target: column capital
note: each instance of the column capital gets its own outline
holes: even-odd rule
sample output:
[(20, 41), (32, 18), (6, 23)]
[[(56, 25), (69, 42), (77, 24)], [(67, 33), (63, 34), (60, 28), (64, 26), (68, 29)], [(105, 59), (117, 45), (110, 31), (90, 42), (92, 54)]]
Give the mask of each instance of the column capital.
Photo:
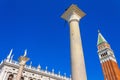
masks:
[(61, 17), (64, 19), (69, 22), (74, 21), (78, 21), (83, 17), (85, 16), (85, 13), (76, 6), (77, 5), (72, 4), (64, 13)]
[(25, 65), (26, 63), (26, 62), (30, 59), (24, 56), (20, 56), (19, 60), (20, 64), (21, 65)]

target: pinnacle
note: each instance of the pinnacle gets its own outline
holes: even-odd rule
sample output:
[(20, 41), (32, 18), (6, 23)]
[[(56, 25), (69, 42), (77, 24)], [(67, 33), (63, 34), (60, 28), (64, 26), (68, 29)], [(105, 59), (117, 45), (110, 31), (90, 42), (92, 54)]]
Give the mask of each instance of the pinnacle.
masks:
[(98, 40), (97, 45), (98, 45), (104, 42), (107, 42), (105, 38), (104, 38), (100, 32), (100, 30), (98, 30)]

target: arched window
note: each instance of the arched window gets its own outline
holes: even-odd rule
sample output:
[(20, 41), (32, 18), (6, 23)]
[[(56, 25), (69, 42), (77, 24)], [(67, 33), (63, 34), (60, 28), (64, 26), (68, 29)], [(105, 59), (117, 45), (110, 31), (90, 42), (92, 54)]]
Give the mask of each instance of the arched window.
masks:
[(14, 75), (12, 74), (9, 75), (7, 80), (13, 80)]
[(24, 77), (21, 77), (21, 80), (24, 80)]

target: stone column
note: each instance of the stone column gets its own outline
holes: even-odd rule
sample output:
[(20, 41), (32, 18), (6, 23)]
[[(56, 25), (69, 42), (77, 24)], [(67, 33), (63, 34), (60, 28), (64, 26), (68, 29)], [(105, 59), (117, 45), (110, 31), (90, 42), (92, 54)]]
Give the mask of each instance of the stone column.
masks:
[(72, 80), (87, 80), (85, 65), (83, 52), (81, 39), (79, 27), (79, 22), (82, 17), (85, 16), (85, 13), (80, 10), (76, 5), (71, 5), (65, 12), (62, 16), (62, 18), (66, 20), (66, 22), (67, 20), (70, 26), (70, 41), (71, 57), (71, 68), (72, 76)]
[(6, 71), (2, 79), (3, 80), (5, 80), (7, 73)]
[(23, 80), (29, 80), (27, 76), (23, 78), (25, 79)]
[(16, 80), (21, 80), (23, 69), (24, 71), (24, 67), (26, 63), (26, 62), (30, 59), (26, 57), (26, 51), (23, 57), (22, 55), (19, 59), (19, 63), (20, 61), (19, 65), (19, 69), (17, 75)]
[(3, 68), (0, 74), (0, 80), (3, 80), (3, 78), (5, 74), (5, 70)]

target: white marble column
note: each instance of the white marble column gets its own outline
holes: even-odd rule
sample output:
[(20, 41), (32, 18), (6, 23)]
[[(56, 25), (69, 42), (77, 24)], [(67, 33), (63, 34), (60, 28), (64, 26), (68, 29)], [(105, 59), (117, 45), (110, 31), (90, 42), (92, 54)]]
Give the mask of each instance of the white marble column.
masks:
[(16, 72), (14, 75), (14, 79), (12, 80), (16, 80)]
[(7, 72), (5, 72), (5, 73), (2, 80), (5, 80), (7, 76)]
[(23, 80), (29, 80), (28, 77), (24, 77), (25, 79)]
[(0, 80), (2, 80), (5, 73), (2, 69), (0, 76)]
[(80, 32), (79, 22), (81, 18), (86, 14), (80, 10), (76, 5), (71, 5), (62, 16), (62, 18), (66, 20), (66, 22), (67, 20), (70, 26), (70, 42), (71, 58), (71, 68), (72, 76), (72, 80), (87, 80), (85, 65), (83, 52), (82, 45), (81, 37)]

